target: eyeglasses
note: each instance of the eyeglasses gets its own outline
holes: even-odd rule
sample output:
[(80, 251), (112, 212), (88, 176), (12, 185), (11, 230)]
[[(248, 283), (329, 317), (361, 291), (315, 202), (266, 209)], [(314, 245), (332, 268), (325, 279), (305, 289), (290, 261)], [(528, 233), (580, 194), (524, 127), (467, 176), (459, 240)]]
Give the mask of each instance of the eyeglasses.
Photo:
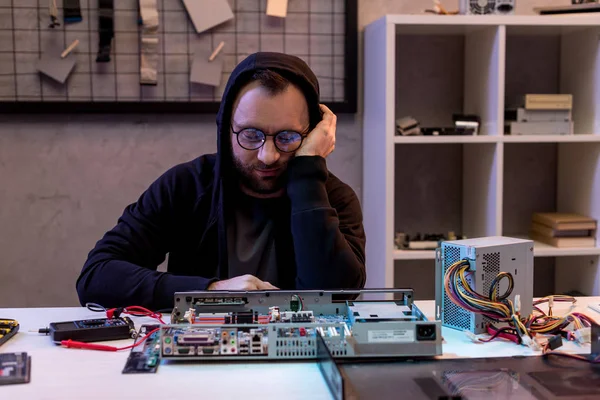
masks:
[(258, 129), (252, 128), (245, 128), (237, 132), (232, 129), (232, 133), (236, 135), (238, 143), (241, 147), (247, 150), (256, 150), (261, 148), (265, 144), (267, 136), (273, 136), (275, 147), (280, 151), (286, 153), (293, 152), (299, 149), (305, 136), (303, 134), (293, 131), (282, 131), (272, 135), (268, 135)]

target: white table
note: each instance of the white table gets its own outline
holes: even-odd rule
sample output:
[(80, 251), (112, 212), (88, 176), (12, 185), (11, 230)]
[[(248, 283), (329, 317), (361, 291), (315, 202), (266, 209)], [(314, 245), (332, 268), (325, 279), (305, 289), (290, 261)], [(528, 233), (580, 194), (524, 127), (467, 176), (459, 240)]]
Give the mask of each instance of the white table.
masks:
[[(47, 327), (50, 322), (97, 318), (101, 318), (103, 314), (92, 312), (84, 308), (40, 308), (18, 309), (0, 309), (0, 318), (15, 318), (21, 325), (19, 333), (0, 348), (0, 352), (16, 352), (25, 351), (32, 356), (31, 382), (27, 384), (0, 386), (0, 399), (156, 399), (185, 398), (210, 399), (214, 398), (239, 399), (331, 399), (330, 394), (315, 362), (308, 362), (197, 363), (171, 363), (160, 366), (156, 374), (125, 375), (121, 373), (130, 351), (108, 352), (62, 348), (52, 343), (49, 337), (36, 333), (39, 328)], [(483, 344), (475, 344), (459, 331), (443, 328), (444, 344), (444, 358), (492, 357), (537, 354), (525, 347), (501, 340)], [(586, 307), (589, 302), (600, 302), (598, 298), (578, 298), (578, 310), (586, 313), (594, 319), (600, 320), (600, 315)], [(569, 342), (560, 350), (578, 353), (590, 352), (589, 344), (583, 347)], [(428, 317), (433, 315), (434, 301), (415, 302)], [(567, 311), (570, 307), (565, 304), (555, 303), (555, 314)], [(134, 318), (137, 327), (145, 323), (154, 323), (150, 318)], [(110, 345), (121, 346), (131, 344), (131, 340), (111, 341)]]

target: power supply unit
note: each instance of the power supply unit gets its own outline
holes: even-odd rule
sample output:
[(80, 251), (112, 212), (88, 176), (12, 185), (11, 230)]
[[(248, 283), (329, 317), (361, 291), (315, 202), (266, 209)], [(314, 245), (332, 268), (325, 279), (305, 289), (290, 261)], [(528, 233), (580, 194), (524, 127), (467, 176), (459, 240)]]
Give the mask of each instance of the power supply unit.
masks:
[(507, 15), (514, 14), (515, 10), (515, 4), (516, 0), (461, 0), (459, 4), (459, 10), (460, 14), (473, 15)]
[[(444, 278), (449, 267), (456, 262), (464, 259), (468, 261), (470, 266), (466, 279), (472, 288), (478, 293), (487, 297), (494, 279), (501, 272), (507, 272), (512, 275), (514, 282), (514, 288), (508, 298), (514, 302), (516, 295), (520, 295), (520, 315), (529, 315), (532, 311), (533, 303), (533, 250), (534, 244), (532, 240), (495, 236), (443, 242), (436, 252), (436, 313), (444, 326), (456, 329), (468, 331), (475, 334), (486, 333), (486, 325), (491, 322), (490, 318), (467, 310), (453, 303), (444, 290)], [(508, 287), (507, 279), (502, 279), (499, 284), (497, 290), (500, 294), (505, 293)]]

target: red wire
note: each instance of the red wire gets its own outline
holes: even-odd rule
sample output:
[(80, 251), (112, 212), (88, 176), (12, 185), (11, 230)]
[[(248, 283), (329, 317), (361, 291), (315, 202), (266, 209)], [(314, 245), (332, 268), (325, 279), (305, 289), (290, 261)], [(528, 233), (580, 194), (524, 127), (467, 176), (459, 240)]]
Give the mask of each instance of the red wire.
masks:
[(69, 340), (65, 340), (61, 341), (61, 345), (68, 348), (78, 348), (91, 350), (110, 351), (114, 352), (129, 349), (138, 346), (154, 333), (158, 331), (161, 328), (157, 328), (151, 331), (138, 341), (133, 343), (132, 345), (116, 348), (118, 347), (104, 345), (81, 342)]
[(517, 335), (506, 332), (513, 329), (511, 328), (502, 328), (498, 329), (491, 325), (487, 325), (487, 333), (492, 336), (487, 339), (479, 339), (484, 342), (488, 342), (498, 337), (509, 340), (517, 344), (520, 344), (520, 340)]
[(160, 328), (155, 328), (157, 329), (152, 330), (141, 339), (137, 342), (135, 342), (131, 345), (125, 346), (126, 347), (117, 348), (117, 350), (123, 350), (132, 348), (137, 346), (144, 342), (144, 341), (154, 333), (158, 331), (159, 331)]
[[(162, 314), (160, 313), (154, 312), (146, 308), (139, 306), (130, 306), (123, 309), (122, 314), (128, 314), (133, 316), (137, 316), (141, 317), (144, 316), (156, 319), (162, 324), (166, 324), (162, 319)], [(113, 308), (107, 310), (107, 317), (112, 319), (114, 314), (117, 309)]]

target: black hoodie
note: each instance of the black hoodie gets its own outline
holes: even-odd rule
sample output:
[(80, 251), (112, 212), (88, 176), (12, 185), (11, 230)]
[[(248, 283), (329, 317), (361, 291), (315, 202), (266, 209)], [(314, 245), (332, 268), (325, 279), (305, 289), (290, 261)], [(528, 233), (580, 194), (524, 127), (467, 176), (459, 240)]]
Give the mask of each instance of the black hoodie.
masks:
[[(127, 207), (114, 228), (105, 234), (89, 254), (76, 285), (81, 304), (93, 302), (109, 307), (140, 305), (155, 309), (172, 308), (173, 294), (178, 291), (205, 290), (210, 283), (228, 278), (227, 241), (225, 213), (236, 204), (228, 195), (236, 185), (230, 145), (230, 123), (233, 103), (241, 88), (249, 82), (254, 72), (260, 69), (274, 70), (284, 76), (303, 91), (309, 107), (311, 128), (320, 121), (318, 80), (308, 66), (297, 57), (278, 53), (257, 53), (249, 56), (234, 69), (226, 86), (217, 117), (217, 154), (203, 155), (192, 161), (173, 167), (152, 183), (136, 202)], [(360, 204), (354, 191), (327, 170), (325, 159), (318, 156), (293, 157), (288, 163), (287, 210), (275, 224), (275, 245), (277, 257), (278, 281), (272, 283), (282, 289), (352, 289), (364, 287), (366, 279), (365, 266), (365, 241)], [(158, 272), (157, 268), (168, 255), (168, 273)]]

